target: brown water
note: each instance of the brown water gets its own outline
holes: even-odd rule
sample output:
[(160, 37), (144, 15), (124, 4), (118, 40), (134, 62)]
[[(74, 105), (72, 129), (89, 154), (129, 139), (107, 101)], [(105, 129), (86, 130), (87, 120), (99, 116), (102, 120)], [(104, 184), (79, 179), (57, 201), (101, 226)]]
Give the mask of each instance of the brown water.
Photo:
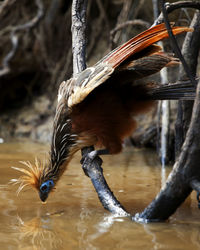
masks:
[[(84, 176), (79, 162), (80, 156), (78, 155), (70, 165), (54, 193), (49, 198), (47, 204), (42, 204), (39, 200), (37, 193), (32, 190), (23, 191), (17, 198), (15, 186), (7, 187), (3, 186), (11, 179), (20, 176), (17, 172), (10, 168), (10, 166), (21, 166), (18, 160), (28, 160), (33, 161), (35, 156), (45, 152), (49, 149), (44, 145), (20, 143), (22, 144), (0, 144), (0, 166), (1, 170), (0, 189), (0, 249), (43, 249), (68, 249), (117, 249), (123, 250), (128, 249), (200, 249), (200, 212), (197, 207), (195, 192), (191, 196), (179, 210), (166, 223), (146, 224), (140, 224), (133, 222), (128, 218), (120, 218), (112, 215), (103, 209), (92, 186), (88, 177)], [(114, 157), (104, 156), (104, 171), (107, 181), (121, 203), (133, 214), (142, 211), (147, 204), (151, 201), (159, 190), (161, 185), (161, 168), (157, 161), (155, 153), (145, 150), (129, 150), (120, 155)], [(169, 172), (170, 168), (166, 170)]]

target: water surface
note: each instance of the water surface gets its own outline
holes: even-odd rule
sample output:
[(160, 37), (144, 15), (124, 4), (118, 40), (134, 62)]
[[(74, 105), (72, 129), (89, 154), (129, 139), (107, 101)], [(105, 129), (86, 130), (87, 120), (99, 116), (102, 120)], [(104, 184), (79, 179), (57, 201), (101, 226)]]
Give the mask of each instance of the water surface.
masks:
[[(44, 145), (21, 143), (11, 143), (9, 144), (0, 144), (0, 169), (1, 173), (0, 184), (0, 249), (40, 249), (44, 250), (59, 249), (113, 249), (117, 250), (132, 249), (200, 249), (200, 212), (197, 207), (195, 193), (193, 193), (171, 218), (168, 222), (152, 224), (140, 224), (133, 222), (128, 218), (123, 218), (115, 217), (102, 208), (89, 178), (85, 176), (79, 163), (80, 159), (79, 153), (72, 162), (59, 183), (55, 192), (51, 194), (46, 204), (41, 203), (36, 192), (30, 189), (21, 192), (19, 196), (16, 195), (17, 186), (5, 186), (10, 179), (19, 177), (20, 174), (11, 168), (11, 166), (21, 167), (20, 160), (27, 160), (34, 162), (35, 155), (42, 155), (48, 151), (48, 147)], [(158, 192), (161, 186), (161, 168), (155, 153), (149, 150), (135, 150), (129, 149), (119, 155), (115, 156), (105, 156), (103, 166), (106, 179), (114, 193), (128, 211), (133, 214), (140, 212), (148, 205)], [(166, 171), (166, 175), (170, 172), (169, 166)]]

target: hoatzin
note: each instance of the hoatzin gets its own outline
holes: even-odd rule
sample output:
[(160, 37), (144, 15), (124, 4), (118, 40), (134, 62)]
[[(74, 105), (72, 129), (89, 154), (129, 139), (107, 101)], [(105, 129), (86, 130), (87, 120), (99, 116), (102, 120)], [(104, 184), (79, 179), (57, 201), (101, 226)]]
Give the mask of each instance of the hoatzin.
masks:
[[(14, 168), (26, 174), (15, 181), (20, 184), (18, 191), (21, 191), (25, 186), (29, 185), (33, 187), (37, 190), (42, 201), (45, 201), (66, 169), (75, 152), (76, 152), (84, 147), (94, 145), (100, 149), (104, 149), (111, 154), (115, 154), (121, 152), (123, 139), (131, 135), (136, 127), (136, 122), (133, 117), (147, 111), (154, 105), (154, 100), (167, 99), (189, 99), (194, 98), (195, 89), (188, 85), (181, 83), (166, 85), (160, 85), (146, 83), (140, 80), (159, 71), (164, 67), (176, 65), (178, 61), (173, 55), (163, 52), (160, 46), (154, 44), (168, 37), (168, 33), (164, 24), (159, 24), (143, 32), (109, 53), (92, 67), (89, 67), (78, 75), (68, 80), (61, 83), (58, 93), (58, 101), (54, 123), (49, 163), (40, 164), (36, 159), (35, 166), (27, 162), (23, 162), (29, 169)], [(172, 27), (174, 35), (192, 31), (192, 29), (185, 27)], [(103, 154), (104, 150), (96, 151)]]

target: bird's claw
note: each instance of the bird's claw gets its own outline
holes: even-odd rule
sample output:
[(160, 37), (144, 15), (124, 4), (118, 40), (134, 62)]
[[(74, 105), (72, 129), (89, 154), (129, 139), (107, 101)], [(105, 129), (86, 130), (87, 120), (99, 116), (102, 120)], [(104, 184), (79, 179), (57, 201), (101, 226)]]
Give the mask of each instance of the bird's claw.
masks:
[[(84, 170), (85, 175), (89, 177), (89, 174), (88, 173), (91, 168), (91, 165), (94, 160), (97, 155), (98, 157), (98, 152), (94, 150), (95, 151), (92, 151), (84, 156), (82, 158), (80, 162), (81, 162), (83, 170)], [(102, 161), (101, 158), (100, 160)]]

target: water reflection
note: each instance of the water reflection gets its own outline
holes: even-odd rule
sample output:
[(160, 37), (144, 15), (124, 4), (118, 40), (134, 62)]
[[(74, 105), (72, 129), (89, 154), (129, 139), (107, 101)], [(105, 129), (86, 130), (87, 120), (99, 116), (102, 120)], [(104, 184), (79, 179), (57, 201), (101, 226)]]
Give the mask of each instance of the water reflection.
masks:
[(18, 232), (17, 235), (18, 233), (19, 242), (21, 242), (21, 248), (24, 244), (24, 242), (29, 241), (30, 244), (31, 242), (32, 247), (39, 249), (48, 249), (46, 248), (55, 249), (59, 249), (59, 248), (62, 244), (61, 240), (55, 232), (56, 231), (51, 231), (52, 229), (51, 220), (47, 218), (42, 218), (36, 217), (32, 219), (29, 221), (23, 221), (18, 215), (18, 225), (13, 228), (14, 229)]
[(95, 230), (96, 228), (96, 232), (91, 235), (88, 236), (88, 238), (92, 241), (98, 238), (103, 234), (107, 233), (110, 229), (112, 225), (113, 225), (115, 221), (119, 222), (123, 222), (125, 220), (121, 217), (116, 216), (118, 215), (113, 215), (111, 214), (102, 218), (102, 221), (101, 221), (95, 225), (94, 226)]
[[(132, 222), (129, 218), (122, 218), (112, 215), (103, 209), (91, 184), (89, 178), (84, 175), (79, 162), (80, 158), (79, 156), (73, 161), (68, 170), (63, 177), (56, 190), (49, 198), (47, 204), (43, 205), (38, 199), (38, 195), (31, 190), (21, 192), (19, 197), (16, 196), (16, 187), (4, 185), (12, 178), (17, 178), (16, 173), (9, 166), (20, 166), (18, 160), (27, 160), (34, 161), (34, 157), (42, 151), (46, 151), (46, 147), (39, 145), (35, 146), (19, 145), (6, 145), (0, 144), (0, 169), (1, 173), (0, 184), (0, 249), (40, 249), (44, 250), (93, 249), (115, 250), (130, 249), (184, 249), (200, 249), (200, 232), (199, 211), (197, 207), (195, 194), (193, 194), (168, 222), (164, 223), (150, 224), (141, 224)], [(105, 175), (109, 185), (117, 197), (130, 213), (134, 214), (143, 210), (155, 196), (161, 186), (161, 168), (154, 153), (150, 151), (137, 150), (131, 151), (131, 150), (115, 157), (105, 157), (103, 166)], [(166, 176), (168, 175), (170, 168), (166, 168)]]

